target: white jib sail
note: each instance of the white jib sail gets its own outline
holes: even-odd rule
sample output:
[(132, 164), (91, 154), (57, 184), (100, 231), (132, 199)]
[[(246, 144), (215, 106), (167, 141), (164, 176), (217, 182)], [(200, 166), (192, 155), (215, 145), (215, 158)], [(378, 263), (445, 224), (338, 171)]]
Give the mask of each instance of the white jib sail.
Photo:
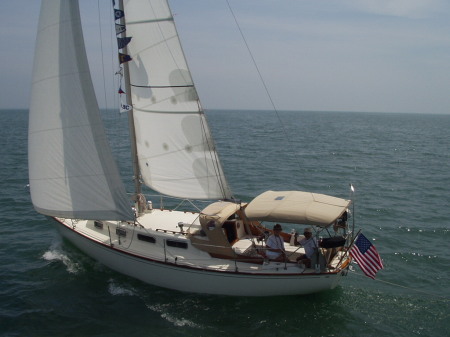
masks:
[(199, 101), (179, 40), (171, 11), (166, 0), (150, 0), (146, 1), (124, 1), (124, 7), (126, 26), (126, 35), (133, 38), (128, 45), (128, 52), (132, 59), (129, 63), (130, 78), (139, 163), (143, 179), (146, 185), (161, 193), (173, 196), (194, 199), (216, 199), (231, 197), (231, 193), (223, 173), (206, 120)]
[(130, 203), (127, 196), (105, 134), (91, 79), (83, 40), (78, 1), (69, 0), (51, 1), (44, 0), (42, 4), (36, 44), (29, 123), (29, 176), (32, 201), (37, 211), (47, 215), (68, 218), (111, 220), (128, 220), (133, 219)]

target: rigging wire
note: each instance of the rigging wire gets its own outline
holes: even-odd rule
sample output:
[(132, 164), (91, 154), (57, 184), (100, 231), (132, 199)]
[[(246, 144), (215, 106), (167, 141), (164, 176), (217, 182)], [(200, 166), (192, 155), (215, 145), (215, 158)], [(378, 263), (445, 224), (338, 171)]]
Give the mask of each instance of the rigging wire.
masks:
[[(398, 284), (391, 282), (378, 279), (374, 279), (374, 281), (375, 281), (398, 287), (417, 292), (422, 293), (427, 295), (436, 297), (445, 301), (450, 301), (450, 298), (446, 296), (442, 296), (437, 294), (417, 289), (412, 288)], [(365, 277), (367, 276), (360, 274), (357, 272), (353, 270), (349, 269), (352, 273), (358, 276)]]
[(283, 130), (284, 135), (288, 142), (293, 152), (294, 146), (291, 139), (288, 135), (287, 129), (280, 116), (279, 111), (276, 106), (273, 100), (267, 85), (254, 57), (249, 45), (241, 28), (238, 21), (236, 16), (228, 0), (226, 0), (227, 5), (235, 22), (242, 39), (248, 52), (252, 62), (255, 68), (257, 73), (266, 93), (279, 122)]
[(105, 109), (108, 110), (108, 106), (106, 90), (106, 82), (105, 71), (104, 54), (102, 36), (102, 30), (101, 17), (100, 12), (101, 14), (100, 5), (100, 0), (97, 1), (98, 13), (98, 23), (99, 27), (100, 43), (101, 57), (102, 69), (103, 89), (105, 104)]
[[(286, 138), (289, 142), (290, 145), (293, 149), (293, 145), (289, 137), (285, 126), (280, 117), (279, 112), (271, 96), (263, 77), (245, 37), (236, 17), (230, 5), (229, 0), (226, 0), (226, 2), (235, 22), (248, 52), (254, 65), (260, 79), (268, 97), (271, 104), (283, 129)], [(374, 279), (375, 281), (394, 286), (417, 292), (436, 297), (445, 301), (450, 301), (449, 297), (436, 294), (417, 289), (412, 288), (391, 282), (378, 279)], [(359, 276), (364, 277), (364, 275), (362, 275), (353, 270), (350, 269), (351, 272)]]

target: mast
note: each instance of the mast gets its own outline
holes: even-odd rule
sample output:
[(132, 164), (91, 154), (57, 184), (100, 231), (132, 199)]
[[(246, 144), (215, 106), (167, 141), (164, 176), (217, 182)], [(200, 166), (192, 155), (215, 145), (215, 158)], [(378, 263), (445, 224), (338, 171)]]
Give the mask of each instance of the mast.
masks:
[[(138, 202), (142, 195), (142, 191), (141, 176), (137, 153), (136, 136), (135, 125), (133, 115), (133, 106), (132, 101), (130, 80), (129, 67), (128, 62), (123, 63), (125, 85), (126, 99), (128, 104), (130, 108), (127, 112), (128, 112), (128, 120), (129, 128), (132, 163), (133, 169), (134, 191), (133, 200), (135, 203), (138, 214), (141, 214), (145, 203)], [(123, 0), (119, 0), (119, 9), (124, 12)], [(126, 17), (122, 16), (119, 21), (121, 25), (125, 25), (125, 18)], [(123, 53), (128, 55), (128, 50), (127, 46), (123, 46)], [(126, 37), (126, 29), (120, 33), (120, 37)]]

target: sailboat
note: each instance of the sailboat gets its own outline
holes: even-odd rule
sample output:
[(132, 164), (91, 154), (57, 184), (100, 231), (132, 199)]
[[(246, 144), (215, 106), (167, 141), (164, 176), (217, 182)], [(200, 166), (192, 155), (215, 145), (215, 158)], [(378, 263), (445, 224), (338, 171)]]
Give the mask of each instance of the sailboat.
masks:
[[(335, 288), (346, 274), (351, 260), (348, 250), (352, 236), (347, 220), (351, 200), (306, 191), (266, 191), (247, 203), (234, 198), (224, 174), (218, 154), (183, 52), (172, 13), (166, 0), (129, 1), (118, 2), (115, 15), (118, 38), (125, 42), (120, 50), (128, 110), (134, 185), (133, 196), (128, 195), (109, 145), (94, 91), (85, 50), (78, 2), (74, 0), (42, 0), (36, 45), (29, 119), (29, 177), (31, 198), (36, 211), (53, 219), (62, 236), (88, 255), (111, 269), (153, 285), (185, 292), (238, 296), (270, 296), (307, 294)], [(316, 243), (309, 263), (298, 263), (306, 248), (298, 244), (300, 236), (285, 229), (311, 227)], [(269, 259), (267, 241), (275, 224), (282, 224), (285, 230), (279, 235), (284, 241), (283, 261)], [(208, 200), (207, 206), (194, 210), (168, 209), (161, 200), (166, 197), (175, 197), (184, 200)], [(158, 199), (147, 199), (142, 192), (142, 183), (159, 194)]]

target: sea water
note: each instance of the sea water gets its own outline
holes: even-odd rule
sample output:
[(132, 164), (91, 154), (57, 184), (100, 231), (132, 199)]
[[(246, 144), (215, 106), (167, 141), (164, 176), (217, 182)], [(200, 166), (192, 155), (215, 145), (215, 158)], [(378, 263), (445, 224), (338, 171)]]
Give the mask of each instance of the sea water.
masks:
[[(450, 201), (450, 115), (322, 112), (208, 111), (207, 115), (227, 178), (236, 197), (246, 201), (268, 189), (283, 190), (298, 189), (350, 198), (349, 183), (355, 186), (353, 218), (356, 226), (373, 242), (383, 259), (385, 268), (378, 273), (376, 280), (365, 277), (355, 264), (337, 289), (311, 295), (263, 298), (214, 296), (184, 293), (152, 286), (114, 272), (91, 259), (59, 236), (51, 221), (34, 211), (29, 197), (27, 163), (27, 110), (2, 110), (0, 114), (0, 267), (0, 336), (442, 336), (449, 335), (450, 262), (449, 253)], [(131, 178), (127, 140), (126, 117), (108, 110), (104, 115), (110, 138), (127, 188), (131, 192)]]

